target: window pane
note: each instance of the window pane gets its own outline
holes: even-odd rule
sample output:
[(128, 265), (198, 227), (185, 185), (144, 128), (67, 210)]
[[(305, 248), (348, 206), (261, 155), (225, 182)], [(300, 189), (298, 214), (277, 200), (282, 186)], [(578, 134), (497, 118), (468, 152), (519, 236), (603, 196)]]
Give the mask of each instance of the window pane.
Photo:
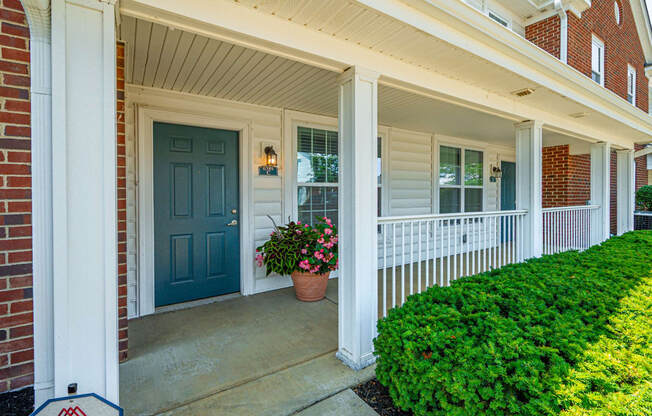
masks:
[(377, 143), (377, 180), (379, 187), (382, 183), (382, 138), (378, 136)]
[(483, 152), (479, 151), (471, 150), (465, 150), (465, 185), (474, 186), (481, 186), (483, 183)]
[(315, 224), (318, 219), (326, 216), (332, 219), (335, 224), (337, 224), (338, 196), (338, 187), (309, 186), (298, 186), (298, 220), (304, 223), (311, 224)]
[(478, 212), (482, 211), (482, 189), (471, 188), (473, 189), (465, 189), (465, 212)]
[(297, 181), (300, 183), (338, 183), (338, 152), (337, 132), (302, 127), (298, 127), (297, 160)]
[(461, 157), (461, 153), (459, 148), (455, 148), (444, 146), (440, 146), (440, 162), (439, 181), (440, 185), (460, 185)]
[(455, 188), (440, 188), (440, 213), (453, 213), (460, 212), (461, 209), (460, 198), (461, 189)]

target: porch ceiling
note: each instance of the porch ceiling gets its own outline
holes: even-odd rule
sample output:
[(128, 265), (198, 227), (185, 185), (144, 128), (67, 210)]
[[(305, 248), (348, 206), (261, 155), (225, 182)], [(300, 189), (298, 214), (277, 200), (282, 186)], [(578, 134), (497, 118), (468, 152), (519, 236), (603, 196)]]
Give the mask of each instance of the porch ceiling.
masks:
[[(339, 73), (241, 46), (129, 16), (123, 16), (119, 30), (120, 39), (127, 43), (125, 80), (129, 84), (213, 97), (258, 105), (288, 109), (336, 117), (338, 109), (337, 77)], [(407, 90), (386, 85), (381, 82), (379, 86), (379, 121), (381, 125), (484, 141), (510, 147), (514, 145), (513, 120), (447, 102)], [(521, 100), (525, 101), (546, 99), (543, 90)], [(557, 133), (545, 131), (544, 141), (556, 136), (555, 143), (563, 139)], [(282, 6), (278, 15), (289, 15), (288, 19), (298, 19), (302, 15), (288, 14)], [(569, 112), (577, 110), (570, 102), (563, 110)], [(312, 22), (310, 14), (299, 21)], [(343, 11), (355, 14), (354, 10), (344, 7)], [(479, 60), (468, 53), (466, 59)], [(271, 1), (260, 6), (271, 7)], [(458, 67), (462, 71), (467, 64)], [(524, 84), (515, 83), (510, 87)]]

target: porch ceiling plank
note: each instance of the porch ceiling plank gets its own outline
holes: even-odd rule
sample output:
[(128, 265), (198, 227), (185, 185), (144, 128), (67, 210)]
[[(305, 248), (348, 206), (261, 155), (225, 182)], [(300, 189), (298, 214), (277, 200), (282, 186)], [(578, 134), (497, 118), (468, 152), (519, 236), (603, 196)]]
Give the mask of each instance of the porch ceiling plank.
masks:
[(247, 99), (249, 95), (253, 92), (253, 89), (260, 85), (265, 80), (271, 76), (277, 71), (281, 71), (285, 69), (290, 65), (290, 61), (286, 59), (279, 57), (275, 57), (274, 61), (267, 67), (262, 70), (250, 84), (248, 84), (237, 93), (232, 99), (238, 101), (249, 102)]
[(147, 59), (142, 84), (145, 85), (152, 86), (160, 60), (167, 35), (169, 31), (167, 27), (158, 24), (154, 24), (151, 30), (149, 48), (148, 46)]
[(274, 83), (280, 81), (283, 73), (287, 78), (288, 74), (293, 74), (301, 66), (297, 63), (286, 59), (277, 70), (270, 74), (267, 74), (264, 79), (263, 79), (242, 98), (243, 101), (248, 102), (255, 102), (255, 98), (264, 91), (265, 88)]
[[(199, 88), (198, 92), (203, 95), (209, 95), (209, 93), (222, 77), (226, 71), (230, 68), (237, 58), (246, 50), (240, 46), (224, 43), (229, 46), (225, 54), (221, 60), (216, 60), (215, 63), (214, 69), (204, 84)], [(221, 54), (215, 57), (220, 59)], [(220, 53), (224, 53), (224, 50)]]
[(320, 85), (315, 82), (323, 70), (313, 67), (308, 67), (308, 70), (303, 72), (303, 74), (297, 77), (285, 86), (279, 88), (275, 91), (271, 91), (275, 104), (282, 106), (287, 102), (287, 98), (299, 94), (303, 94), (307, 91), (310, 91), (314, 85)]
[(191, 87), (190, 92), (194, 94), (201, 94), (209, 81), (213, 76), (216, 70), (224, 61), (227, 55), (234, 47), (234, 45), (223, 42), (219, 42), (219, 48), (206, 65), (206, 69), (196, 81), (196, 83)]
[(263, 56), (262, 60), (256, 65), (247, 71), (241, 71), (242, 77), (229, 91), (225, 91), (225, 99), (234, 100), (236, 96), (244, 90), (247, 86), (251, 85), (254, 80), (259, 78), (260, 74), (270, 67), (276, 62), (279, 66), (282, 58), (260, 52), (258, 53)]
[(207, 39), (207, 42), (202, 52), (197, 58), (193, 68), (190, 72), (187, 78), (180, 87), (182, 92), (190, 92), (196, 85), (198, 81), (209, 69), (208, 64), (218, 52), (222, 43), (222, 42), (212, 39)]
[(286, 73), (279, 76), (272, 80), (266, 87), (259, 90), (251, 99), (255, 102), (259, 102), (264, 105), (275, 106), (275, 95), (277, 91), (292, 83), (297, 78), (301, 77), (303, 73), (310, 70), (311, 68), (299, 63), (294, 63)]
[(191, 73), (196, 67), (200, 57), (203, 55), (208, 43), (208, 38), (200, 36), (196, 36), (192, 43), (191, 47), (189, 48), (188, 53), (178, 73), (175, 82), (171, 88), (180, 92), (183, 88)]
[(170, 65), (165, 75), (164, 82), (158, 87), (165, 89), (172, 89), (173, 85), (176, 80), (181, 67), (184, 63), (196, 35), (184, 31), (181, 36), (173, 53), (173, 57)]
[(135, 40), (136, 20), (134, 17), (126, 16), (121, 20), (120, 31), (120, 39), (125, 42), (126, 46), (125, 75), (125, 79), (128, 84), (133, 82), (132, 74), (135, 50), (134, 44)]
[(213, 96), (221, 97), (221, 93), (224, 86), (230, 82), (249, 61), (254, 56), (255, 52), (253, 49), (245, 49), (236, 59), (233, 63), (208, 93), (208, 95)]
[(255, 74), (257, 69), (266, 64), (265, 61), (271, 62), (273, 56), (256, 51), (254, 55), (249, 60), (227, 84), (222, 89), (220, 94), (222, 98), (227, 98), (232, 91), (239, 86), (241, 86), (244, 79), (252, 72)]
[(165, 80), (171, 66), (183, 32), (179, 30), (172, 30), (168, 29), (162, 49), (162, 53), (157, 66), (154, 77), (149, 86), (161, 88), (163, 87)]
[(132, 79), (135, 84), (142, 84), (143, 79), (147, 62), (147, 57), (149, 46), (152, 23), (142, 20), (138, 20), (136, 24), (135, 37), (135, 47), (139, 52), (134, 57)]

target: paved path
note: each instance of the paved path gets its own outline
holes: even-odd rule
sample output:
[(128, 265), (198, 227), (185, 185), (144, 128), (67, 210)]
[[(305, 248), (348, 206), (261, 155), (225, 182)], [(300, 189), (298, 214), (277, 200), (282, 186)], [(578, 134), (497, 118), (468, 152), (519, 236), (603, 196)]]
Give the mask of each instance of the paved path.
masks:
[(345, 390), (306, 409), (295, 414), (295, 416), (378, 416), (378, 414), (350, 389)]

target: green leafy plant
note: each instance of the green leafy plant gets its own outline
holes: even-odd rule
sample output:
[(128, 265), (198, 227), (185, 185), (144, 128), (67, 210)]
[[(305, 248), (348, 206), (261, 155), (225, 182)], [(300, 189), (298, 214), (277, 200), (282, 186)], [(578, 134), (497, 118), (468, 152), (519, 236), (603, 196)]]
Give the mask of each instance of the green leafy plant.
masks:
[(387, 387), (396, 405), (417, 415), (467, 416), (480, 415), (648, 415), (652, 407), (650, 375), (652, 324), (649, 288), (652, 277), (652, 231), (638, 231), (616, 237), (582, 252), (570, 252), (534, 259), (456, 281), (448, 287), (434, 287), (410, 297), (402, 307), (390, 310), (388, 316), (378, 322), (378, 336), (374, 341), (377, 358), (376, 376)]
[(638, 209), (645, 211), (652, 211), (652, 185), (645, 185), (640, 188), (636, 193), (636, 204)]
[(289, 222), (286, 226), (277, 227), (270, 235), (270, 239), (262, 245), (256, 249), (256, 260), (258, 267), (266, 266), (266, 275), (274, 274), (287, 275), (296, 271), (323, 274), (338, 268), (338, 240), (337, 229), (330, 219), (323, 217), (314, 226), (297, 222)]

